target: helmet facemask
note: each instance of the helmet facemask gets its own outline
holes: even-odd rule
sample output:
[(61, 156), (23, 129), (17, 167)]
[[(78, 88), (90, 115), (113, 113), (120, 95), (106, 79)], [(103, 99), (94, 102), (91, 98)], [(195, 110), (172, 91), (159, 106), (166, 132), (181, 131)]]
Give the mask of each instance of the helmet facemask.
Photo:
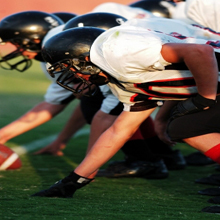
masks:
[(23, 52), (26, 51), (39, 53), (40, 52), (39, 47), (40, 49), (40, 45), (33, 40), (27, 39), (22, 39), (18, 38), (16, 39), (10, 40), (10, 44), (11, 42), (15, 47), (16, 45), (16, 50), (13, 51), (4, 56), (3, 57), (0, 53), (0, 65), (3, 69), (10, 70), (16, 70), (20, 72), (22, 72), (28, 69), (32, 64), (32, 60), (28, 58), (29, 57), (23, 55)]
[[(100, 69), (95, 66), (90, 62), (76, 58), (73, 59), (65, 59), (58, 62), (50, 66), (48, 69), (49, 74), (54, 78), (56, 74), (60, 74), (58, 78), (57, 79), (57, 84), (73, 92), (74, 93), (81, 94), (87, 96), (92, 96), (94, 95), (96, 91), (96, 87), (99, 83), (95, 81), (95, 82), (92, 81), (100, 76), (98, 75), (101, 71)], [(88, 75), (89, 75), (89, 80), (87, 80), (77, 74)], [(101, 85), (108, 83), (105, 79), (106, 82)]]

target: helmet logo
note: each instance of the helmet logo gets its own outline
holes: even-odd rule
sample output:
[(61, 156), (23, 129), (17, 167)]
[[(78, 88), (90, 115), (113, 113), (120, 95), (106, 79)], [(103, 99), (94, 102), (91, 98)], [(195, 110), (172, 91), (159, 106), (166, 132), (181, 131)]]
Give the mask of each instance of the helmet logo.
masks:
[(84, 27), (84, 23), (80, 22), (79, 24), (78, 22), (78, 27)]
[(121, 18), (117, 18), (116, 21), (119, 25), (120, 23), (120, 25), (125, 23), (125, 21)]
[(44, 18), (46, 22), (50, 23), (51, 24), (50, 28), (56, 27), (59, 26), (58, 21), (57, 21), (53, 18), (49, 16), (48, 16)]

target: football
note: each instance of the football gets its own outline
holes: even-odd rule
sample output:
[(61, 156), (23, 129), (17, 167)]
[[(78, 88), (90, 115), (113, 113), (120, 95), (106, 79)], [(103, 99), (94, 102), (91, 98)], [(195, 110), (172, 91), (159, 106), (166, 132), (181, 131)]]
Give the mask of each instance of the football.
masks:
[(2, 144), (0, 144), (0, 171), (5, 170), (10, 170), (19, 169), (22, 165), (21, 161), (17, 153), (16, 154), (13, 150), (6, 146)]

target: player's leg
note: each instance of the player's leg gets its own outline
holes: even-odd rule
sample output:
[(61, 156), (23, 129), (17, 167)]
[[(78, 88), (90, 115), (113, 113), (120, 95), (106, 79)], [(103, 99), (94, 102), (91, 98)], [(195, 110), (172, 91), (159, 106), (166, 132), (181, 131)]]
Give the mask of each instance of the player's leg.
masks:
[(220, 119), (220, 97), (217, 95), (217, 104), (213, 107), (207, 110), (179, 117), (170, 122), (168, 129), (168, 133), (171, 139), (177, 141), (184, 141), (210, 158), (218, 163), (218, 157), (220, 157), (220, 146), (219, 148), (220, 140), (220, 127), (219, 123)]

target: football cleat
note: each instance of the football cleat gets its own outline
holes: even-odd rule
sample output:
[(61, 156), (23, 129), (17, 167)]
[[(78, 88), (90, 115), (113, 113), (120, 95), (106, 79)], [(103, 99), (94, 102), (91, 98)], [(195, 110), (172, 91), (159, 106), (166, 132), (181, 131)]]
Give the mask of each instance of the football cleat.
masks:
[(40, 191), (30, 196), (49, 197), (70, 198), (72, 198), (76, 190), (86, 185), (92, 181), (92, 179), (88, 179), (80, 176), (74, 173), (70, 173), (70, 175), (61, 180), (57, 181), (54, 185), (50, 186), (48, 189)]
[(212, 185), (216, 185), (219, 186), (220, 184), (220, 174), (214, 174), (210, 175), (210, 176), (198, 179), (195, 180), (195, 183), (206, 184)]
[(105, 169), (100, 169), (98, 172), (96, 176), (99, 177), (117, 178), (122, 177), (141, 177), (149, 179), (160, 179), (167, 178), (169, 174), (165, 164), (164, 164), (163, 160), (160, 160), (156, 162), (142, 161), (128, 162), (125, 160), (123, 161), (117, 161), (111, 162), (107, 168)]
[(185, 168), (187, 165), (183, 155), (182, 154), (179, 150), (175, 150), (170, 153), (166, 154), (157, 154), (155, 155), (159, 155), (163, 160), (168, 170), (178, 170), (185, 169)]
[(215, 167), (215, 169), (216, 171), (220, 171), (220, 165), (218, 163)]
[(203, 212), (216, 214), (220, 214), (220, 206), (210, 206), (203, 208), (201, 211)]
[(211, 159), (200, 152), (195, 152), (190, 154), (186, 156), (185, 157), (185, 158), (187, 165), (196, 166), (204, 166), (209, 165), (217, 163), (215, 162)]
[(220, 204), (220, 196), (217, 196), (208, 200), (209, 203)]
[(220, 188), (209, 188), (202, 190), (198, 191), (198, 193), (202, 195), (215, 196), (220, 196)]

